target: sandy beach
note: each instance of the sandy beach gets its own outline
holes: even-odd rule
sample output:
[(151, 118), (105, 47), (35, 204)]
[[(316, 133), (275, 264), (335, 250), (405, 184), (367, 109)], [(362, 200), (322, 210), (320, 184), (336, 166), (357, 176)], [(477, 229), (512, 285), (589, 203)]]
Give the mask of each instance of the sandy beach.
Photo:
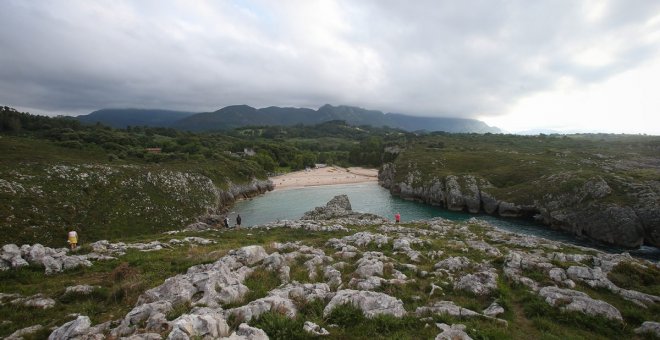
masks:
[(356, 167), (345, 168), (332, 166), (327, 167), (305, 170), (290, 173), (283, 175), (269, 178), (275, 185), (275, 190), (327, 185), (372, 182), (377, 182), (377, 178), (378, 170)]

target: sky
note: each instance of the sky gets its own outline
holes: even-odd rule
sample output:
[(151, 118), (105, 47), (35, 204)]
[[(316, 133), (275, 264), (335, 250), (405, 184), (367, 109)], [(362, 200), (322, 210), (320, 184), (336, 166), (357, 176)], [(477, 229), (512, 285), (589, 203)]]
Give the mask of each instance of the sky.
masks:
[(102, 1), (82, 0), (1, 0), (0, 5), (0, 104), (39, 114), (79, 115), (103, 108), (155, 108), (190, 111), (213, 111), (228, 105), (247, 104), (255, 107), (282, 106), (317, 108), (327, 103), (423, 116), (457, 117), (478, 119), (509, 132), (535, 131), (632, 133), (660, 134), (660, 0), (477, 0), (455, 1), (431, 0), (400, 1), (384, 0), (255, 0), (179, 0)]

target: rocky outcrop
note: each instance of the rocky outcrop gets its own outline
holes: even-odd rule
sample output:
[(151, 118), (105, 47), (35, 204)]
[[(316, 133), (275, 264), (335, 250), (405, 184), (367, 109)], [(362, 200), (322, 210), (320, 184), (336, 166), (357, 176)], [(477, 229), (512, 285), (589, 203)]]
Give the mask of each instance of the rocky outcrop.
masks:
[[(472, 175), (450, 175), (440, 178), (423, 179), (422, 172), (413, 166), (406, 174), (397, 174), (396, 164), (389, 163), (384, 165), (379, 173), (379, 183), (394, 195), (457, 211), (464, 211), (472, 213), (484, 212), (504, 217), (533, 217), (551, 227), (564, 230), (579, 236), (584, 236), (607, 243), (632, 248), (636, 248), (643, 244), (660, 246), (660, 185), (657, 181), (636, 182), (618, 177), (609, 178), (610, 183), (600, 176), (596, 175), (585, 179), (582, 174), (566, 172), (539, 178), (532, 183), (535, 191), (522, 196), (526, 199), (516, 198), (509, 201), (507, 197), (496, 197), (493, 193), (494, 186), (485, 179)], [(624, 198), (610, 199), (614, 194)], [(613, 189), (612, 185), (619, 189)]]
[(324, 207), (317, 207), (314, 209), (305, 213), (301, 219), (302, 220), (328, 220), (342, 218), (379, 220), (383, 218), (373, 214), (361, 213), (352, 211), (351, 205), (347, 195), (340, 195), (333, 197)]
[(383, 293), (367, 291), (351, 290), (342, 290), (337, 292), (326, 306), (323, 312), (324, 316), (329, 316), (333, 309), (340, 305), (351, 304), (361, 310), (365, 316), (370, 318), (380, 314), (390, 315), (397, 317), (403, 317), (406, 313), (401, 300)]
[(619, 321), (623, 321), (621, 314), (615, 307), (603, 301), (593, 299), (585, 293), (573, 290), (554, 287), (544, 287), (539, 291), (539, 295), (544, 298), (547, 303), (553, 306), (558, 307), (563, 310), (581, 312), (590, 315), (602, 316), (608, 319)]

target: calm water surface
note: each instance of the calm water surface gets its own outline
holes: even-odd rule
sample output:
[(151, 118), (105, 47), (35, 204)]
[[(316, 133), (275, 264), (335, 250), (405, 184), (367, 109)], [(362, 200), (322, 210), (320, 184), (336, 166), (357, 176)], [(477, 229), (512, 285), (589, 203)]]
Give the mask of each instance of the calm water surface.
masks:
[[(301, 218), (305, 212), (319, 206), (323, 206), (336, 195), (345, 194), (349, 197), (353, 211), (371, 213), (391, 219), (397, 211), (401, 214), (402, 222), (440, 217), (455, 221), (462, 221), (475, 217), (486, 220), (496, 227), (504, 230), (537, 236), (578, 245), (592, 247), (611, 252), (622, 252), (624, 249), (597, 244), (588, 240), (580, 240), (569, 234), (552, 230), (532, 221), (516, 219), (504, 219), (486, 215), (479, 215), (457, 212), (453, 212), (417, 202), (409, 201), (392, 196), (387, 189), (382, 188), (376, 183), (362, 183), (277, 190), (249, 200), (240, 201), (236, 203), (230, 215), (230, 219), (234, 221), (236, 214), (240, 214), (242, 218), (242, 225), (247, 226), (263, 224), (279, 220), (291, 220)], [(630, 251), (631, 255), (653, 260), (660, 261), (660, 249), (652, 247), (643, 247), (638, 250)]]

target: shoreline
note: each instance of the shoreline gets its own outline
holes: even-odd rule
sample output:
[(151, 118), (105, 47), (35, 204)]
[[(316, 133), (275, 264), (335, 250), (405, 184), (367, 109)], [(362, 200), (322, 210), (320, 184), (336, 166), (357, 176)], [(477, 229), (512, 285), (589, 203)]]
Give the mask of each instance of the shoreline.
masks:
[(378, 169), (355, 167), (346, 168), (335, 166), (327, 166), (327, 167), (304, 170), (289, 173), (282, 175), (268, 178), (274, 183), (274, 190), (292, 189), (317, 186), (321, 186), (343, 184), (353, 184), (373, 182), (378, 182)]

